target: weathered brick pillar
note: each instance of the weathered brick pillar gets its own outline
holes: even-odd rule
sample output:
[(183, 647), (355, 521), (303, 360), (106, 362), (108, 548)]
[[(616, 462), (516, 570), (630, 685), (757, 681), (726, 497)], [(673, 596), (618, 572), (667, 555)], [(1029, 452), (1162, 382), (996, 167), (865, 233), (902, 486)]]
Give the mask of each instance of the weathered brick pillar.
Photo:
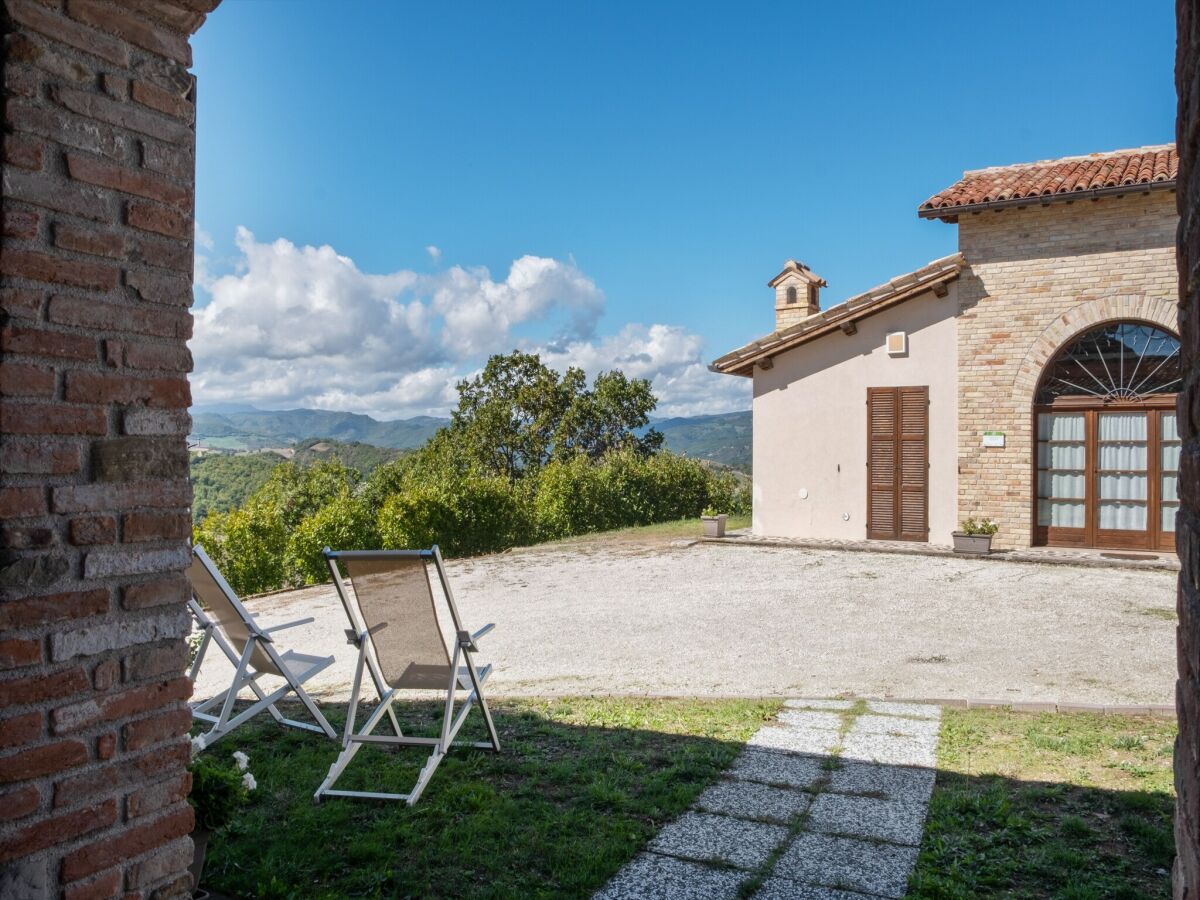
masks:
[(1182, 564), (1178, 594), (1178, 663), (1177, 706), (1179, 729), (1175, 750), (1175, 780), (1178, 795), (1175, 826), (1177, 855), (1173, 876), (1175, 898), (1200, 899), (1200, 171), (1196, 170), (1200, 157), (1200, 11), (1195, 0), (1178, 0), (1176, 79), (1179, 97), (1177, 135), (1180, 163), (1177, 196), (1180, 219), (1177, 241), (1177, 254), (1180, 283), (1180, 331), (1186, 381), (1178, 403), (1184, 443), (1180, 482), (1182, 502), (1177, 529), (1177, 546)]
[(187, 450), (193, 250), (194, 96), (189, 38), (218, 0), (2, 0), (4, 110), (0, 319), (0, 807), (0, 897), (166, 897), (186, 894), (193, 816), (184, 798), (190, 786), (185, 634), (190, 496)]

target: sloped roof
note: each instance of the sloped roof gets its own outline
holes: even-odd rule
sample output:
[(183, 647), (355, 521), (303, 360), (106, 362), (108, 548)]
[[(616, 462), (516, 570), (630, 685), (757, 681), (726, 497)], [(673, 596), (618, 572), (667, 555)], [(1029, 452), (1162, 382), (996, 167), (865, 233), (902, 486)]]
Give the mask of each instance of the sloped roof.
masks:
[(1014, 204), (1032, 199), (1043, 202), (1076, 199), (1080, 196), (1127, 192), (1130, 188), (1174, 189), (1178, 168), (1178, 156), (1173, 143), (1052, 160), (967, 171), (961, 180), (926, 200), (918, 209), (919, 216), (954, 221), (961, 212)]
[(861, 294), (820, 312), (789, 328), (774, 332), (720, 357), (709, 366), (710, 370), (718, 373), (748, 376), (752, 374), (754, 364), (846, 326), (856, 321), (934, 289), (957, 278), (965, 264), (963, 254), (957, 253), (934, 261), (912, 272), (898, 276)]

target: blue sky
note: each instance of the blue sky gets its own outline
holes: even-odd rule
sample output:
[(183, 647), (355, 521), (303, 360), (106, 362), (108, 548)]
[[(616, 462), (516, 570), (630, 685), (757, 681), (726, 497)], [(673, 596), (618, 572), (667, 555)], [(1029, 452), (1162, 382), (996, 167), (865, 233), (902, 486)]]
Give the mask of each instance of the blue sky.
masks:
[(1130, 23), (1129, 4), (1086, 2), (778, 4), (488, 3), (418, 4), (297, 0), (226, 0), (194, 39), (198, 94), (197, 219), (200, 228), (195, 388), (198, 402), (243, 400), (269, 407), (326, 406), (391, 418), (446, 409), (454, 379), (475, 369), (488, 353), (516, 346), (543, 350), (554, 365), (621, 366), (653, 380), (665, 412), (681, 414), (749, 407), (748, 384), (704, 372), (703, 363), (772, 329), (772, 295), (765, 285), (789, 256), (801, 259), (828, 280), (827, 306), (955, 249), (955, 227), (916, 219), (917, 204), (971, 168), (1171, 141), (1174, 117), (1172, 4), (1147, 3)]

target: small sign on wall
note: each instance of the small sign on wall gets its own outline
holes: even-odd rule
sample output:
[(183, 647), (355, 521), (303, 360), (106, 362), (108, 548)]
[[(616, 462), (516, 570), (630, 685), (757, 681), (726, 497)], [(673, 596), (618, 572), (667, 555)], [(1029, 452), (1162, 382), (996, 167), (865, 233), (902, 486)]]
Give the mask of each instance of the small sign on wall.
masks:
[(1005, 433), (1000, 431), (983, 431), (982, 446), (986, 448), (1001, 448), (1005, 447)]

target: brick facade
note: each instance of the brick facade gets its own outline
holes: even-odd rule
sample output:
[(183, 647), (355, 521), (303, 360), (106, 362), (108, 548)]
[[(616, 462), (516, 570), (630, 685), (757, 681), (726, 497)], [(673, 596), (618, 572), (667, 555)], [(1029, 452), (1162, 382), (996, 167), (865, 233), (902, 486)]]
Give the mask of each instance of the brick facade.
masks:
[[(1055, 351), (1079, 331), (1115, 318), (1145, 319), (1175, 331), (1177, 284), (1174, 240), (1178, 220), (1173, 192), (1159, 191), (1122, 197), (966, 214), (959, 221), (959, 246), (968, 264), (959, 281), (958, 353), (959, 361), (959, 515), (992, 517), (1001, 527), (994, 544), (1002, 549), (1029, 546), (1032, 536), (1032, 405), (1040, 373)], [(1005, 448), (982, 448), (983, 431), (1000, 430), (1007, 435)]]
[(0, 328), (0, 662), (0, 897), (174, 897), (188, 894), (193, 816), (185, 798), (190, 785), (186, 664), (188, 529), (191, 497), (186, 449), (194, 191), (194, 86), (189, 38), (218, 0), (4, 0), (2, 15), (4, 106)]
[(1195, 174), (1200, 152), (1200, 17), (1196, 3), (1182, 0), (1177, 5), (1178, 30), (1176, 80), (1179, 97), (1177, 140), (1180, 157), (1177, 200), (1181, 226), (1178, 231), (1179, 319), (1186, 385), (1179, 401), (1179, 421), (1184, 442), (1180, 483), (1182, 504), (1177, 523), (1177, 546), (1181, 562), (1178, 598), (1178, 661), (1177, 710), (1179, 729), (1174, 758), (1177, 799), (1175, 830), (1177, 854), (1173, 875), (1175, 900), (1197, 900), (1200, 896), (1200, 473), (1196, 467), (1200, 457), (1200, 239), (1200, 180)]

